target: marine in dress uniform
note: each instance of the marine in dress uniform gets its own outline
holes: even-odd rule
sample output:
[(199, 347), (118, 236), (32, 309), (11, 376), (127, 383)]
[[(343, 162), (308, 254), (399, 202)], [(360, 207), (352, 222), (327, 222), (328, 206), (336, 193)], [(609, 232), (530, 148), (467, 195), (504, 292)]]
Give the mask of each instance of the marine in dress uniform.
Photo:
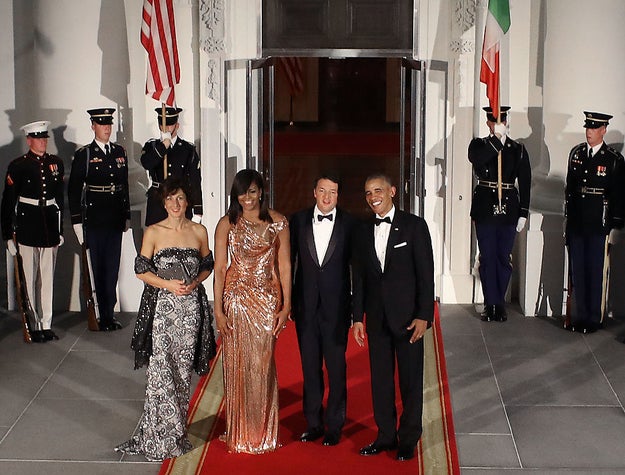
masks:
[(147, 192), (147, 201), (145, 227), (163, 220), (167, 217), (158, 188), (164, 180), (171, 177), (179, 178), (186, 182), (191, 192), (189, 199), (190, 205), (187, 209), (187, 218), (200, 223), (203, 211), (202, 206), (200, 161), (195, 146), (179, 137), (177, 133), (179, 126), (178, 120), (181, 108), (166, 107), (164, 118), (162, 108), (156, 108), (161, 135), (160, 139), (152, 139), (146, 142), (142, 150), (141, 161), (142, 166), (146, 169), (151, 182), (151, 185)]
[(570, 325), (564, 327), (569, 330), (585, 333), (594, 332), (601, 326), (605, 310), (606, 296), (609, 242), (610, 230), (622, 228), (624, 223), (623, 208), (624, 203), (625, 165), (623, 156), (611, 147), (607, 146), (603, 140), (611, 115), (585, 111), (586, 142), (574, 146), (569, 155), (565, 194), (566, 240), (568, 248), (575, 306)]
[(100, 317), (99, 327), (103, 331), (112, 331), (122, 328), (121, 323), (114, 318), (114, 307), (117, 301), (116, 292), (121, 254), (122, 234), (128, 227), (130, 216), (130, 208), (128, 182), (128, 163), (125, 149), (120, 145), (109, 141), (115, 108), (101, 108), (88, 110), (95, 135), (94, 141), (75, 151), (68, 186), (68, 195), (72, 223), (79, 243), (86, 243), (90, 257)]
[(64, 206), (63, 163), (59, 157), (46, 153), (49, 121), (38, 121), (22, 126), (29, 148), (26, 154), (15, 159), (8, 165), (1, 205), (1, 222), (2, 234), (10, 254), (16, 255), (16, 248), (13, 239), (14, 233), (23, 260), (26, 290), (35, 314), (36, 322), (30, 338), (35, 342), (44, 342), (58, 338), (51, 328), (53, 305), (53, 278), (58, 247), (63, 244), (62, 219)]
[[(516, 234), (522, 230), (527, 219), (530, 201), (531, 177), (531, 168), (528, 154), (524, 146), (509, 137), (507, 127), (507, 112), (510, 108), (502, 105), (500, 124), (490, 107), (485, 107), (490, 135), (483, 138), (474, 138), (470, 143), (468, 149), (468, 157), (473, 166), (474, 174), (477, 182), (473, 192), (470, 218), (474, 221), (479, 250), (479, 272), (484, 295), (485, 309), (481, 316), (484, 321), (506, 321), (505, 296), (512, 273), (511, 254)], [(501, 151), (501, 202), (499, 201), (498, 166), (498, 155)]]

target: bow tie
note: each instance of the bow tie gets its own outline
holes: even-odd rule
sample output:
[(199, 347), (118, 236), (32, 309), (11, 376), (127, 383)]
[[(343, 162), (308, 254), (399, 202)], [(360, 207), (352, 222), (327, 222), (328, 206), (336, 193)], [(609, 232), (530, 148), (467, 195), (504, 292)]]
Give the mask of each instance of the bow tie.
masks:
[(318, 221), (323, 221), (324, 219), (328, 219), (329, 221), (333, 221), (333, 215), (331, 214), (326, 215), (318, 214), (317, 217)]
[(375, 218), (375, 225), (377, 226), (381, 224), (382, 223), (386, 223), (391, 224), (391, 220), (388, 216), (384, 218)]

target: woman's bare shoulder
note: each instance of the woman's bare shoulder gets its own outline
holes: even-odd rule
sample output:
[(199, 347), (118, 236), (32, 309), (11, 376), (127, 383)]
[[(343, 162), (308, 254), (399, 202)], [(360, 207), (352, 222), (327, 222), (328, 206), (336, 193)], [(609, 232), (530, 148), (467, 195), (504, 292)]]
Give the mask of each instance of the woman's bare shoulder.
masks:
[(269, 213), (273, 221), (274, 222), (278, 222), (285, 221), (286, 217), (281, 213), (273, 209), (268, 209)]

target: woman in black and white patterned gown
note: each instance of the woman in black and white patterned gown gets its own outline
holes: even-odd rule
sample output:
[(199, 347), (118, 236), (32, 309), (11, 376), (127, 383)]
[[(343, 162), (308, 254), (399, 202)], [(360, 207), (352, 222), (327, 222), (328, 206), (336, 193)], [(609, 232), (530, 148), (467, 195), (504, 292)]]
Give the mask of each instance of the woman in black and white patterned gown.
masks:
[(207, 231), (203, 225), (192, 222), (185, 217), (189, 193), (181, 181), (172, 179), (164, 182), (162, 186), (163, 200), (168, 216), (165, 220), (148, 227), (145, 232), (140, 253), (135, 260), (135, 273), (145, 284), (131, 346), (135, 351), (135, 369), (148, 363), (146, 397), (143, 413), (134, 436), (114, 449), (130, 454), (143, 454), (148, 460), (159, 461), (184, 454), (192, 448), (187, 436), (187, 419), (192, 371), (204, 374), (208, 372), (210, 360), (215, 356), (215, 340), (212, 325), (212, 315), (204, 288), (199, 284), (209, 276), (213, 268), (213, 257), (208, 245)]

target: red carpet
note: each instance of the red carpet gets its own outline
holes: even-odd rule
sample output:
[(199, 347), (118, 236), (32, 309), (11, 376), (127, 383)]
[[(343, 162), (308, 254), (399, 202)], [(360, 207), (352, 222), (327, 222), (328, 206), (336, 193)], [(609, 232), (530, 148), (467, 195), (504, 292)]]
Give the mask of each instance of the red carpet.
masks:
[(222, 400), (223, 390), (220, 353), (212, 373), (201, 379), (191, 402), (189, 435), (195, 449), (181, 457), (165, 461), (161, 468), (160, 475), (229, 473), (240, 474), (274, 474), (323, 475), (357, 473), (361, 475), (386, 473), (403, 474), (459, 474), (457, 451), (454, 433), (440, 326), (437, 321), (425, 339), (426, 364), (424, 370), (425, 385), (424, 396), (424, 431), (415, 459), (407, 462), (396, 462), (393, 452), (371, 457), (359, 456), (358, 449), (375, 439), (376, 432), (372, 411), (367, 348), (358, 348), (350, 335), (347, 354), (348, 374), (348, 396), (347, 419), (340, 444), (334, 447), (323, 447), (320, 442), (302, 444), (297, 439), (306, 426), (301, 407), (302, 395), (302, 375), (294, 325), (290, 324), (278, 340), (276, 354), (280, 390), (281, 448), (273, 453), (261, 455), (231, 454), (226, 451), (225, 444), (217, 439), (225, 427)]

